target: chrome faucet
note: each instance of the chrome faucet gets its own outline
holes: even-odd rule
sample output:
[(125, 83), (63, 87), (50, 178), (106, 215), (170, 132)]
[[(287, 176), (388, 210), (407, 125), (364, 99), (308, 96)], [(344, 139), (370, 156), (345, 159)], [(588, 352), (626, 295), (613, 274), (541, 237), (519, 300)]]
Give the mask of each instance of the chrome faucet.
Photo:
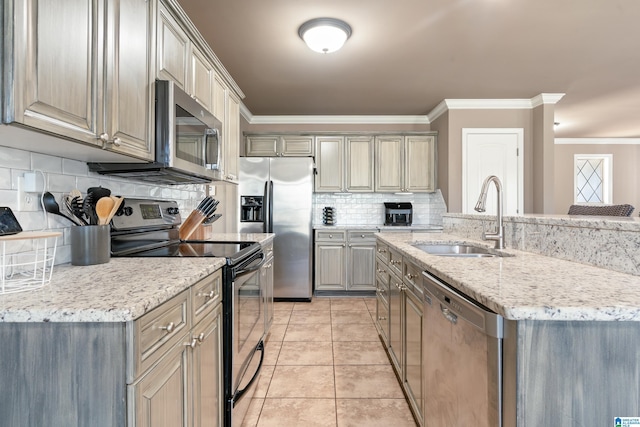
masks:
[(497, 229), (495, 233), (488, 233), (484, 231), (482, 236), (483, 240), (494, 240), (496, 249), (505, 249), (504, 236), (505, 234), (503, 222), (503, 193), (501, 181), (496, 175), (489, 175), (484, 181), (481, 190), (481, 192), (476, 205), (474, 209), (478, 212), (486, 212), (486, 202), (489, 183), (492, 182), (495, 184), (497, 191)]

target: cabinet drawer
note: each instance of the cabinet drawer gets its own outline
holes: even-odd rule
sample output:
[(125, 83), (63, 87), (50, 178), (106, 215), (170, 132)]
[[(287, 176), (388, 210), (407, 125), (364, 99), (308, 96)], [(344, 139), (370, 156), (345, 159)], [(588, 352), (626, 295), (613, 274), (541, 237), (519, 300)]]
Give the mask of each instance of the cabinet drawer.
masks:
[(393, 249), (389, 248), (389, 264), (388, 264), (390, 271), (395, 272), (398, 276), (403, 277), (402, 264), (402, 257), (401, 253)]
[(404, 274), (403, 275), (403, 282), (410, 287), (411, 287), (413, 292), (422, 295), (422, 282), (421, 275), (422, 269), (416, 265), (410, 262), (405, 261), (403, 265)]
[(213, 307), (221, 301), (221, 292), (222, 270), (221, 268), (209, 276), (194, 285), (191, 290), (192, 312), (193, 312), (192, 325), (196, 324), (213, 309)]
[(316, 233), (316, 241), (323, 241), (327, 242), (329, 241), (333, 242), (335, 241), (342, 242), (346, 242), (346, 232), (343, 230), (328, 231), (322, 230), (317, 230)]
[(349, 230), (348, 233), (348, 238), (349, 242), (353, 244), (362, 243), (371, 243), (376, 241), (375, 233), (378, 231), (372, 230)]
[(384, 283), (388, 285), (389, 279), (389, 273), (387, 264), (384, 263), (380, 258), (376, 258), (376, 276)]
[(384, 274), (384, 279), (382, 275), (376, 275), (376, 294), (377, 298), (382, 299), (388, 306), (389, 290), (389, 278), (388, 274)]
[(133, 360), (132, 373), (133, 378), (137, 377), (154, 364), (171, 346), (184, 337), (190, 327), (189, 312), (189, 300), (190, 290), (186, 290), (133, 322), (133, 336), (134, 334), (132, 353)]
[(378, 242), (377, 241), (376, 248), (376, 254), (379, 259), (381, 259), (386, 265), (389, 261), (389, 255), (390, 255), (388, 246), (382, 243)]
[(376, 302), (376, 325), (378, 326), (379, 332), (382, 337), (385, 344), (388, 345), (389, 343), (389, 313), (388, 306), (384, 300), (378, 298)]

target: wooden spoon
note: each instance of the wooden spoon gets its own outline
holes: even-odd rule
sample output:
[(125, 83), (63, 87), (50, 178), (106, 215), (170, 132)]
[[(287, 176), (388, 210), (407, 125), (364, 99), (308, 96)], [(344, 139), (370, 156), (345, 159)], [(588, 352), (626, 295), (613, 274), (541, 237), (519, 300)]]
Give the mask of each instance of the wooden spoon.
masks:
[(97, 201), (95, 210), (98, 217), (98, 225), (106, 225), (110, 214), (113, 208), (115, 201), (109, 197), (102, 197)]
[(106, 220), (105, 224), (109, 224), (119, 209), (123, 201), (123, 197), (115, 196), (110, 196), (110, 197), (114, 202), (114, 204)]

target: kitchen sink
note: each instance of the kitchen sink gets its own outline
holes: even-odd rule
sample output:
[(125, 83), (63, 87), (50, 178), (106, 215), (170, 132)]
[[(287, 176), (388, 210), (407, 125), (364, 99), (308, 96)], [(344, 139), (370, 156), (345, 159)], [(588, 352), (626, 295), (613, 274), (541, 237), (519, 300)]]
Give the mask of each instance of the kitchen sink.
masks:
[(420, 244), (411, 245), (429, 254), (440, 256), (461, 257), (473, 258), (474, 257), (491, 257), (502, 256), (503, 254), (496, 252), (484, 247), (466, 244), (428, 244), (422, 243)]

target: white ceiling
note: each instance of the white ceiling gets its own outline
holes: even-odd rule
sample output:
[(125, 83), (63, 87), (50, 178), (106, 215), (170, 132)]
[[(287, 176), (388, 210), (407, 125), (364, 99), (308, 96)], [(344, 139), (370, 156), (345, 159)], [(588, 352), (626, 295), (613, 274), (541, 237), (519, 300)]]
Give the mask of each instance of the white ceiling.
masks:
[[(566, 93), (556, 106), (557, 137), (640, 137), (640, 0), (204, 0), (178, 0), (245, 94), (244, 104), (253, 115), (426, 115), (444, 99), (530, 99), (542, 93)], [(334, 17), (347, 21), (354, 32), (341, 51), (325, 55), (316, 53), (307, 48), (297, 34), (298, 27), (307, 20), (319, 17)]]

